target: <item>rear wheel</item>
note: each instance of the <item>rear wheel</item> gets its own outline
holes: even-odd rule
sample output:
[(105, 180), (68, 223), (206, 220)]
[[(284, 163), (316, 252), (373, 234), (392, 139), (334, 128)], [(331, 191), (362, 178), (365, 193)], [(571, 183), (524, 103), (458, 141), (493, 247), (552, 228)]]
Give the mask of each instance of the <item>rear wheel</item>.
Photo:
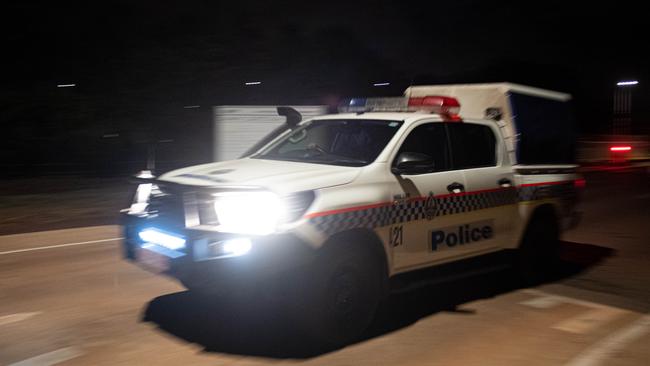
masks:
[(515, 266), (519, 274), (525, 285), (533, 285), (541, 283), (552, 271), (557, 263), (559, 256), (559, 234), (558, 225), (553, 214), (547, 213), (541, 213), (535, 215), (531, 220), (526, 230), (519, 249), (517, 253)]

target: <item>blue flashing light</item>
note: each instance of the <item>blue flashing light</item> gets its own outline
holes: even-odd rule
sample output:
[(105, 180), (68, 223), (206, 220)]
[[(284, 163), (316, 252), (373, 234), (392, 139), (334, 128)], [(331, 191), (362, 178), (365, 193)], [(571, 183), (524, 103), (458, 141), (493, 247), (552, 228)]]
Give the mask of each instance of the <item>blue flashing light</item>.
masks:
[(153, 244), (167, 248), (167, 249), (176, 250), (185, 248), (185, 239), (175, 235), (153, 228), (146, 228), (139, 232), (138, 235), (143, 242)]
[(349, 102), (349, 106), (360, 107), (364, 106), (366, 105), (367, 99), (365, 98), (351, 98)]
[(348, 112), (389, 112), (408, 111), (408, 99), (403, 97), (381, 97), (379, 98), (352, 98), (341, 103), (338, 110), (343, 113)]

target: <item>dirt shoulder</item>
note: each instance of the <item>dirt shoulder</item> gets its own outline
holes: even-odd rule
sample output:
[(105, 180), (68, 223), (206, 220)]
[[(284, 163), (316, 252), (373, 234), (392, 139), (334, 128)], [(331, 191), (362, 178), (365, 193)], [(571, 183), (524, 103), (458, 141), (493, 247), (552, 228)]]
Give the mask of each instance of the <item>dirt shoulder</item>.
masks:
[(125, 207), (129, 204), (132, 188), (126, 177), (112, 178), (105, 178), (74, 176), (53, 176), (49, 177), (10, 179), (0, 180), (0, 235), (98, 225), (117, 224), (119, 220), (119, 210)]

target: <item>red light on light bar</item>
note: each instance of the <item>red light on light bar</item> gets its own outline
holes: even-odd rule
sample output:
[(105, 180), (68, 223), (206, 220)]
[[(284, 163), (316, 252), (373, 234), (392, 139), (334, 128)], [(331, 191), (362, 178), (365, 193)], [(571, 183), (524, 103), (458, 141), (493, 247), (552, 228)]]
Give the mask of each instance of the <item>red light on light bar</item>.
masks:
[(623, 152), (630, 151), (632, 150), (631, 146), (612, 146), (611, 148), (610, 146), (610, 151), (615, 152)]
[(460, 120), (459, 114), (460, 110), (460, 103), (456, 98), (443, 96), (425, 96), (423, 97), (415, 97), (409, 98), (408, 103), (409, 109), (414, 110), (422, 109), (425, 110), (431, 110), (432, 112), (442, 114), (448, 117), (452, 120)]

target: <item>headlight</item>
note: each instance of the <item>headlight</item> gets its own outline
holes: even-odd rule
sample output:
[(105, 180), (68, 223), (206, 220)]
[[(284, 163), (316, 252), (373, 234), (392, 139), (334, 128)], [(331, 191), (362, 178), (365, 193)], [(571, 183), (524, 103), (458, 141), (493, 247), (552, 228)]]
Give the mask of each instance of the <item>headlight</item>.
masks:
[(246, 234), (263, 235), (271, 233), (275, 231), (279, 223), (286, 221), (286, 209), (281, 199), (275, 194), (271, 192), (223, 192), (214, 194), (214, 207), (219, 225), (219, 230), (223, 232)]

